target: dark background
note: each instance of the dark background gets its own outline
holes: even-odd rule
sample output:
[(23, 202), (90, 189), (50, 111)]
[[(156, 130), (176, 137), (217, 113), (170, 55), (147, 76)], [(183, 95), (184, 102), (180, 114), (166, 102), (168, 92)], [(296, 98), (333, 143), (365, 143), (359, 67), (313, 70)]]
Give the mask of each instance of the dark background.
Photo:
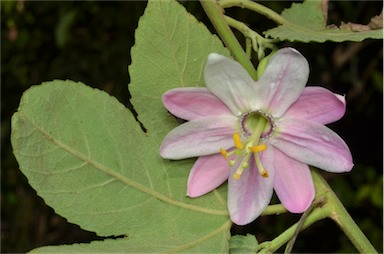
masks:
[[(134, 33), (139, 18), (143, 13), (147, 2), (101, 2), (89, 1), (47, 2), (1, 1), (1, 196), (1, 252), (25, 252), (40, 246), (84, 242), (100, 239), (94, 233), (85, 231), (53, 212), (28, 184), (27, 180), (19, 169), (10, 146), (10, 118), (17, 109), (22, 93), (32, 85), (55, 79), (69, 79), (102, 89), (115, 96), (126, 106), (130, 108), (128, 88), (129, 78), (127, 69), (130, 62), (130, 49), (134, 43)], [(323, 174), (355, 220), (378, 251), (383, 252), (382, 212), (383, 196), (383, 78), (382, 73), (383, 49), (381, 40), (366, 40), (360, 43), (345, 42), (341, 43), (281, 43), (278, 47), (295, 46), (308, 60), (311, 67), (310, 84), (320, 85), (342, 94), (346, 94), (347, 110), (345, 117), (331, 126), (348, 144), (353, 154), (355, 166), (352, 172), (347, 174)], [(331, 220), (322, 220), (301, 233), (294, 247), (294, 252), (355, 252), (355, 248)], [(382, 9), (382, 1), (337, 1), (330, 3), (328, 23), (339, 25), (341, 21), (367, 24), (372, 16), (379, 14)], [(299, 219), (299, 215), (283, 215), (262, 217), (246, 227), (232, 227), (233, 234), (254, 233), (259, 241), (270, 240)], [(273, 27), (274, 23), (259, 15), (239, 8), (227, 9), (228, 15), (244, 21), (258, 32)], [(214, 32), (198, 2), (184, 1), (183, 5)], [(278, 12), (290, 6), (291, 2), (270, 2), (261, 2)]]

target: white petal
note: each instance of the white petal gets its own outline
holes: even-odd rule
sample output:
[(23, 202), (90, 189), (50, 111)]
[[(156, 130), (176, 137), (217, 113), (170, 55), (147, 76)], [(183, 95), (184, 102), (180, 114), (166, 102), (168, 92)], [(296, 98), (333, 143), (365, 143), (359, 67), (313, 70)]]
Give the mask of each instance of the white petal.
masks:
[(207, 88), (220, 99), (236, 115), (240, 115), (242, 112), (249, 111), (257, 95), (255, 92), (255, 82), (244, 68), (239, 63), (232, 59), (214, 53), (209, 55), (204, 72), (204, 76)]
[(291, 105), (298, 99), (304, 88), (307, 82), (309, 73), (309, 66), (307, 61), (297, 50), (290, 48), (285, 48), (278, 51), (271, 57), (265, 70), (261, 76), (256, 87), (257, 101), (254, 109), (260, 109), (276, 117), (282, 116)]

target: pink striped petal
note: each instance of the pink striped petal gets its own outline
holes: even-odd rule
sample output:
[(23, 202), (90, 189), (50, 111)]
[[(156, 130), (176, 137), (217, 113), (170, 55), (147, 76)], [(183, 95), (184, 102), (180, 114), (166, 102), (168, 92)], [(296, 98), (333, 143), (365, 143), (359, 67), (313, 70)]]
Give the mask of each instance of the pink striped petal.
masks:
[(170, 113), (178, 117), (186, 120), (190, 120), (206, 116), (212, 116), (227, 115), (232, 114), (230, 110), (215, 96), (206, 88), (194, 88), (190, 87), (188, 88), (178, 88), (167, 91), (162, 97), (163, 103)]
[(304, 88), (307, 82), (309, 73), (309, 66), (307, 60), (296, 50), (292, 48), (285, 48), (276, 52), (270, 59), (265, 70), (261, 76), (256, 87), (256, 94), (258, 99), (253, 110), (260, 109), (276, 117), (282, 116), (289, 107), (298, 99)]
[(255, 82), (244, 68), (237, 62), (230, 58), (213, 53), (208, 56), (208, 60), (205, 67), (204, 74), (204, 78), (208, 89), (224, 103), (225, 103), (230, 110), (236, 115), (240, 115), (242, 112), (249, 111), (257, 95), (255, 92)]
[(270, 141), (274, 146), (278, 148), (288, 156), (301, 162), (307, 164), (314, 166), (329, 172), (343, 172), (350, 171), (353, 166), (352, 157), (349, 148), (340, 136), (325, 126), (317, 123), (304, 120), (290, 120), (285, 119), (284, 121), (277, 123), (276, 133)]
[(199, 158), (195, 163), (190, 172), (188, 180), (188, 188), (187, 195), (193, 198), (198, 197), (207, 193), (213, 190), (219, 186), (227, 180), (230, 173), (230, 168), (227, 160), (225, 160), (221, 154), (214, 154), (212, 155), (204, 156)]
[(249, 223), (256, 219), (260, 215), (270, 202), (273, 193), (274, 177), (275, 177), (273, 148), (265, 150), (261, 155), (261, 158), (263, 165), (267, 170), (269, 175), (268, 177), (262, 177), (256, 167), (254, 159), (249, 160), (250, 168), (245, 169), (239, 180), (234, 179), (233, 176), (236, 170), (236, 165), (231, 169), (231, 173), (228, 179), (228, 207), (231, 219), (235, 223), (239, 225), (244, 225)]
[(193, 120), (185, 123), (172, 130), (165, 138), (160, 148), (160, 154), (163, 158), (170, 159), (181, 159), (202, 156), (217, 153), (219, 152), (220, 148), (227, 149), (233, 146), (232, 136), (235, 131), (237, 120), (236, 116), (218, 116), (216, 117), (206, 117)]
[(287, 156), (277, 149), (274, 149), (275, 155), (275, 176), (274, 189), (279, 199), (287, 210), (293, 213), (302, 213), (309, 207), (313, 200), (315, 195), (315, 189), (308, 165), (297, 161)]
[(287, 111), (284, 116), (286, 118), (309, 120), (317, 122), (317, 123), (326, 124), (334, 122), (340, 119), (345, 113), (346, 108), (346, 104), (344, 96), (339, 95), (335, 94), (324, 88), (320, 87), (306, 87), (303, 92), (299, 98)]

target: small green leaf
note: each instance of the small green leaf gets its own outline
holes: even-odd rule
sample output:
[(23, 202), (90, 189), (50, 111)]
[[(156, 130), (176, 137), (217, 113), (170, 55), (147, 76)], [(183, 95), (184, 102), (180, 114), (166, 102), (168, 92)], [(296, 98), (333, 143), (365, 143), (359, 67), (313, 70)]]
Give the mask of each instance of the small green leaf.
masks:
[(326, 27), (326, 18), (322, 12), (322, 0), (307, 0), (302, 3), (293, 3), (291, 7), (283, 11), (281, 15), (286, 21), (285, 23), (275, 28), (265, 31), (265, 35), (275, 39), (293, 41), (308, 42), (312, 41), (316, 42), (335, 41), (333, 42), (352, 41), (361, 41), (368, 38), (379, 39), (383, 39), (383, 30), (381, 29), (355, 32), (350, 30), (346, 25), (340, 28), (336, 27)]
[(255, 250), (258, 244), (257, 240), (254, 235), (248, 234), (246, 236), (242, 235), (235, 235), (230, 238), (229, 243), (229, 253), (232, 254), (244, 254), (248, 253), (251, 254), (255, 253)]

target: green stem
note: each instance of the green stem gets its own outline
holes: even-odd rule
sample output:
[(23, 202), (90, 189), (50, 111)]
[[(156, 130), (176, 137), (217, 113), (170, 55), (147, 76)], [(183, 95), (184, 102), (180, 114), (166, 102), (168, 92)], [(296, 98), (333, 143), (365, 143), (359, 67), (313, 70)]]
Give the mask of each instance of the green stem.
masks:
[(201, 0), (200, 2), (205, 12), (215, 28), (224, 43), (234, 56), (237, 60), (248, 72), (253, 79), (256, 79), (257, 76), (256, 71), (252, 63), (233, 33), (229, 26), (226, 22), (223, 14), (224, 10), (217, 4), (215, 0)]
[(361, 230), (352, 218), (336, 195), (323, 178), (316, 172), (312, 170), (312, 175), (314, 180), (317, 184), (322, 186), (323, 189), (326, 189), (327, 206), (329, 210), (329, 217), (338, 224), (345, 234), (351, 241), (360, 253), (378, 253)]
[[(286, 243), (291, 240), (292, 236), (296, 233), (296, 229), (299, 223), (296, 223), (281, 234), (277, 237), (271, 241), (267, 242), (264, 242), (259, 245), (258, 244), (257, 251), (255, 252), (259, 251), (259, 253), (273, 253)], [(317, 208), (311, 212), (305, 219), (302, 225), (301, 229), (305, 229), (307, 228), (314, 223), (327, 217), (328, 215), (328, 210), (326, 209), (321, 208)]]
[(340, 227), (351, 241), (360, 253), (378, 253), (351, 217), (333, 191), (320, 174), (313, 170), (311, 171), (316, 190), (316, 196), (313, 205), (316, 206), (324, 204), (322, 207), (318, 207), (308, 214), (303, 220), (295, 224), (271, 241), (262, 243), (257, 247), (256, 252), (263, 253), (273, 253), (286, 243), (290, 241), (299, 231), (308, 227), (317, 221), (321, 220), (328, 217), (335, 221)]
[(286, 208), (281, 204), (277, 204), (273, 205), (270, 205), (263, 211), (261, 215), (263, 216), (270, 215), (277, 215), (288, 212), (287, 211)]
[(246, 51), (245, 51), (248, 57), (251, 58), (252, 50), (252, 40), (250, 38), (246, 38), (245, 43), (246, 41), (246, 45), (245, 48), (246, 46)]
[(292, 252), (293, 246), (299, 233), (302, 229), (305, 221), (308, 216), (315, 208), (322, 207), (325, 203), (325, 199), (323, 198), (318, 198), (320, 199), (316, 199), (311, 205), (303, 214), (298, 222), (294, 233), (289, 241), (286, 246), (285, 252), (283, 252), (289, 254)]
[(229, 26), (230, 26), (241, 32), (244, 36), (253, 40), (260, 41), (260, 40), (264, 42), (269, 42), (273, 43), (278, 41), (274, 39), (267, 39), (262, 36), (255, 31), (249, 28), (247, 25), (240, 21), (234, 19), (228, 16), (223, 15), (225, 16), (224, 17)]
[(258, 59), (260, 60), (265, 57), (264, 49), (269, 48), (272, 50), (276, 50), (276, 46), (272, 43), (274, 43), (278, 41), (274, 39), (267, 39), (262, 36), (255, 31), (251, 29), (245, 24), (228, 16), (224, 16), (226, 21), (228, 24), (230, 26), (241, 32), (245, 37), (250, 39), (251, 40), (254, 51), (258, 53)]
[(274, 11), (262, 5), (252, 1), (248, 0), (219, 0), (219, 5), (224, 8), (235, 7), (235, 6), (248, 9), (256, 12), (265, 16), (274, 21), (278, 24), (284, 24), (288, 22), (280, 15)]

